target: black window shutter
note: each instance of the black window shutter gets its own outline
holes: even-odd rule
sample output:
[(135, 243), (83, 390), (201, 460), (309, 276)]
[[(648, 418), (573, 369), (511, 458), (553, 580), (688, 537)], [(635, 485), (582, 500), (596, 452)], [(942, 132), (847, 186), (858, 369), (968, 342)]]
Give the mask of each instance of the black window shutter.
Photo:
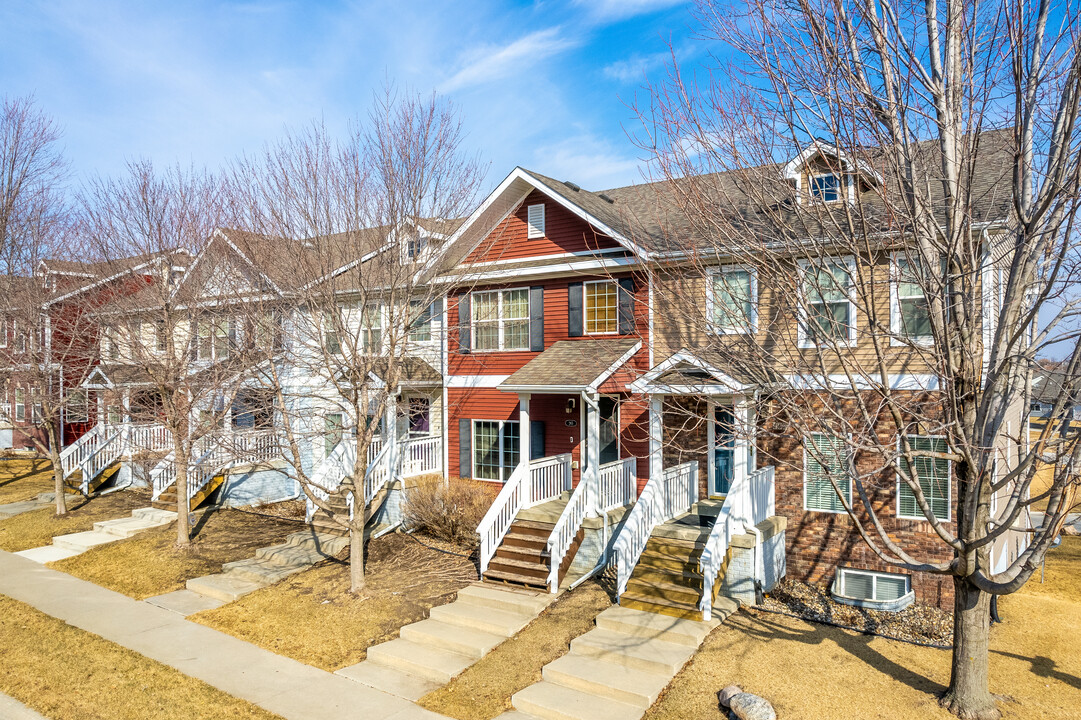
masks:
[(431, 305), (431, 316), (441, 322), (442, 321), (443, 303), (443, 299), (440, 297), (434, 299)]
[(462, 354), (469, 354), (471, 347), (471, 336), (470, 297), (467, 292), (459, 298), (458, 309), (459, 345), (458, 352)]
[(471, 425), (471, 420), (467, 419), (459, 419), (459, 461), (460, 465), (458, 474), (460, 478), (472, 478), (472, 472)]
[(529, 305), (530, 321), (529, 326), (530, 350), (534, 352), (540, 352), (544, 350), (544, 323), (543, 286), (532, 286), (529, 292)]
[(545, 457), (545, 422), (540, 420), (530, 420), (530, 461)]
[(634, 295), (635, 285), (633, 276), (619, 279), (618, 284), (618, 333), (623, 334), (630, 334), (635, 332), (634, 302)]
[(571, 283), (568, 287), (568, 336), (573, 337), (579, 337), (583, 335), (583, 284), (580, 282), (576, 283)]

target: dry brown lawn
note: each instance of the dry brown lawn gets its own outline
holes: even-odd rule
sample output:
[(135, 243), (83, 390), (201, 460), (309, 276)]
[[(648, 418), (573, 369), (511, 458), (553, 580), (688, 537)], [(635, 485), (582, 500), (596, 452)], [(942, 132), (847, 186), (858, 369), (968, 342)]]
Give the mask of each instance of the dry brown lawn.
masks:
[[(867, 636), (772, 614), (739, 612), (711, 634), (700, 651), (647, 714), (647, 720), (726, 717), (717, 709), (716, 691), (731, 683), (769, 699), (784, 720), (870, 719), (919, 720), (955, 717), (938, 707), (936, 697), (949, 681), (950, 653)], [(1081, 626), (1081, 538), (1067, 538), (1063, 546), (1048, 555), (1046, 583), (1040, 585), (1038, 574), (1019, 594), (1001, 599), (1000, 612), (1005, 622), (992, 630), (991, 692), (1013, 698), (1000, 704), (1006, 719), (1081, 718), (1081, 655), (1077, 641), (1077, 628)]]
[(42, 459), (0, 458), (0, 505), (34, 499), (38, 494), (53, 491), (53, 479), (49, 463)]
[(568, 652), (570, 641), (593, 628), (596, 616), (611, 604), (608, 594), (596, 582), (587, 582), (574, 590), (565, 594), (523, 630), (497, 647), (490, 653), (445, 686), (423, 697), (419, 704), (432, 711), (463, 720), (489, 720), (511, 708), (511, 696), (516, 692), (541, 680), (542, 667)]
[(200, 613), (189, 618), (264, 648), (326, 670), (335, 670), (365, 660), (367, 647), (396, 637), (401, 626), (426, 618), (431, 607), (451, 601), (458, 590), (475, 579), (477, 571), (469, 559), (432, 550), (404, 535), (392, 534), (369, 542), (365, 590), (358, 596), (350, 595), (348, 567), (344, 562), (328, 561), (217, 609)]
[(183, 551), (175, 546), (176, 528), (173, 523), (141, 533), (128, 539), (92, 548), (85, 553), (50, 564), (53, 568), (138, 599), (142, 599), (183, 588), (187, 579), (220, 572), (222, 564), (252, 557), (258, 548), (283, 542), (289, 534), (305, 529), (302, 524), (226, 509), (208, 511), (199, 515), (193, 528), (192, 545)]
[(218, 720), (222, 718), (249, 718), (257, 720), (273, 720), (279, 717), (167, 666), (44, 614), (29, 606), (4, 596), (0, 598), (0, 690), (53, 720), (146, 720), (150, 718), (183, 718), (187, 720)]
[(92, 530), (94, 522), (129, 517), (133, 509), (149, 506), (151, 497), (148, 491), (134, 489), (114, 492), (89, 499), (79, 496), (70, 497), (67, 515), (57, 516), (52, 506), (47, 506), (0, 521), (0, 550), (13, 552), (51, 544), (53, 536)]

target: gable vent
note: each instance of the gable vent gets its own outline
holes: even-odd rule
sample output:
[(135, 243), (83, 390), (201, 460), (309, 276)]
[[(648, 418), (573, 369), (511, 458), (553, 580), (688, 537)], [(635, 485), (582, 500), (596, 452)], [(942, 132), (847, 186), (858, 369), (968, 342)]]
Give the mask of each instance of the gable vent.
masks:
[(537, 238), (544, 237), (545, 233), (545, 204), (528, 205), (527, 218), (528, 229), (527, 238)]

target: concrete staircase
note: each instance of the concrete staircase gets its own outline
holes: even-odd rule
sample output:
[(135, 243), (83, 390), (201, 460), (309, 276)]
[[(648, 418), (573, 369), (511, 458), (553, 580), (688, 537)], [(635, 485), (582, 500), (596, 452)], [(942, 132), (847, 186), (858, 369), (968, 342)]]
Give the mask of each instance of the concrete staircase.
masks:
[[(570, 496), (568, 491), (562, 497), (519, 512), (489, 564), (484, 576), (485, 580), (518, 585), (545, 590), (551, 590), (548, 583), (551, 567), (551, 560), (547, 547), (547, 542)], [(580, 531), (563, 560), (558, 577), (562, 581), (584, 537), (584, 531)]]
[(258, 549), (253, 558), (223, 564), (223, 573), (190, 579), (186, 583), (187, 590), (223, 602), (231, 602), (249, 593), (272, 584), (330, 557), (334, 557), (348, 546), (348, 537), (308, 530), (289, 535), (285, 543)]
[(537, 617), (556, 598), (552, 594), (479, 583), (461, 589), (455, 602), (432, 608), (428, 619), (402, 627), (399, 638), (368, 648), (366, 661), (338, 670), (339, 674), (370, 686), (414, 701), (448, 682)]
[(695, 653), (707, 634), (736, 608), (736, 603), (723, 598), (716, 610), (717, 617), (709, 622), (673, 618), (623, 607), (610, 607), (597, 617), (595, 628), (572, 641), (569, 652), (542, 668), (542, 681), (513, 694), (512, 702), (515, 710), (499, 716), (498, 720), (639, 720), (683, 666)]
[(176, 519), (176, 513), (152, 508), (140, 508), (132, 511), (131, 517), (95, 522), (93, 530), (53, 537), (51, 545), (21, 551), (15, 554), (43, 563), (50, 562), (81, 554), (93, 547), (118, 541), (132, 536), (143, 531), (171, 523)]
[(703, 589), (703, 578), (699, 568), (701, 554), (720, 508), (720, 502), (698, 502), (689, 512), (655, 528), (628, 581), (626, 591), (619, 597), (620, 606), (690, 620), (700, 619), (702, 614), (699, 608)]

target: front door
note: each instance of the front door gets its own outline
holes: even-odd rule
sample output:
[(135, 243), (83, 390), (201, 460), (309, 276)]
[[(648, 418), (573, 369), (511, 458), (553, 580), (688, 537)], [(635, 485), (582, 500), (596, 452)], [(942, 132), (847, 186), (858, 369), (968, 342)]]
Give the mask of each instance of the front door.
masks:
[(600, 464), (602, 465), (619, 460), (619, 434), (618, 403), (615, 398), (601, 396), (599, 400), (599, 418)]
[(423, 397), (415, 397), (409, 399), (409, 436), (414, 437), (427, 436), (430, 432), (430, 399)]
[(734, 430), (735, 426), (732, 409), (718, 406), (715, 413), (715, 444), (713, 452), (713, 464), (714, 470), (711, 490), (710, 495), (727, 495), (732, 481), (734, 468), (735, 434)]

